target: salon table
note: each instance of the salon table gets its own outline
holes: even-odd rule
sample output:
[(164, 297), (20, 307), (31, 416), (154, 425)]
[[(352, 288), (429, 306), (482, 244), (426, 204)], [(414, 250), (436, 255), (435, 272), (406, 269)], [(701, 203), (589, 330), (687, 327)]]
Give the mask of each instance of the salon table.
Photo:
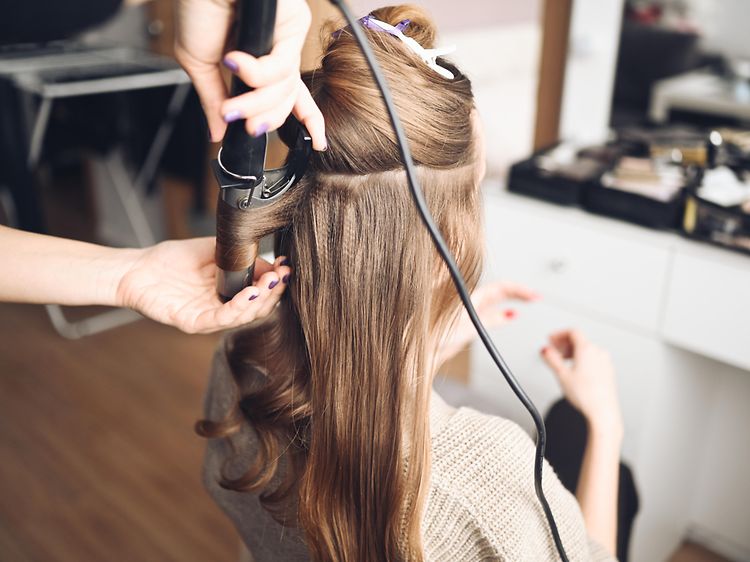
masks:
[[(598, 344), (610, 350), (616, 367), (625, 424), (623, 456), (635, 473), (642, 505), (634, 530), (631, 561), (664, 560), (686, 536), (693, 537), (733, 559), (750, 559), (750, 542), (745, 531), (750, 503), (750, 441), (746, 434), (750, 416), (750, 257), (684, 238), (677, 233), (654, 230), (506, 192), (501, 182), (488, 181), (484, 186), (487, 251), (484, 280), (506, 279), (525, 284), (544, 295), (540, 303), (518, 304), (518, 319), (492, 333), (500, 351), (542, 413), (560, 396), (559, 386), (538, 355), (550, 332), (569, 327), (579, 328)], [(475, 394), (492, 398), (496, 406), (533, 434), (531, 421), (505, 384), (479, 342), (471, 347), (468, 387)]]

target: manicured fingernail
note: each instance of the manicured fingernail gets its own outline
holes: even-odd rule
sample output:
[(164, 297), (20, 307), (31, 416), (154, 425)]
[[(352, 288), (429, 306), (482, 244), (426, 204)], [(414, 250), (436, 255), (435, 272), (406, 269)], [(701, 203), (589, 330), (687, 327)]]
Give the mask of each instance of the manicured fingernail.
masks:
[(238, 120), (244, 118), (239, 110), (232, 110), (223, 116), (224, 121), (228, 123), (230, 123)]
[(248, 300), (251, 301), (255, 300), (258, 296), (258, 294), (254, 294), (250, 296)]
[(273, 280), (268, 286), (269, 289), (273, 289), (274, 288), (278, 285), (279, 281), (280, 280)]
[(287, 258), (286, 258), (280, 262), (280, 265), (284, 266), (288, 266), (290, 263), (289, 259)]
[(515, 318), (517, 315), (516, 311), (511, 309), (509, 309), (504, 311), (504, 315), (508, 320)]
[(224, 58), (223, 61), (224, 66), (228, 68), (231, 71), (235, 73), (239, 70), (237, 63), (232, 60), (228, 58)]
[(269, 127), (267, 123), (261, 123), (256, 129), (254, 135), (256, 138), (264, 134), (268, 131)]
[(287, 273), (282, 279), (282, 280), (284, 284), (288, 284), (290, 277), (289, 273), (288, 275)]

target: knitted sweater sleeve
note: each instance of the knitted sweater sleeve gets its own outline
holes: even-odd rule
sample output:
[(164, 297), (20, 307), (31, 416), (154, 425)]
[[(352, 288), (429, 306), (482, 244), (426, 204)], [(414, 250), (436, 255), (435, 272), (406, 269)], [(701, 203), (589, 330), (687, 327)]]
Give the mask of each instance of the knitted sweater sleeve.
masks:
[[(543, 510), (535, 494), (533, 471), (535, 448), (531, 438), (516, 424), (508, 420), (483, 414), (467, 408), (460, 408), (448, 424), (433, 440), (433, 454), (430, 493), (428, 497), (423, 530), (427, 560), (497, 561), (554, 561), (559, 559)], [(549, 464), (545, 460), (543, 471), (543, 488), (551, 508), (567, 554), (570, 561), (610, 561), (614, 559), (606, 550), (588, 537), (581, 512), (575, 497), (566, 490)]]

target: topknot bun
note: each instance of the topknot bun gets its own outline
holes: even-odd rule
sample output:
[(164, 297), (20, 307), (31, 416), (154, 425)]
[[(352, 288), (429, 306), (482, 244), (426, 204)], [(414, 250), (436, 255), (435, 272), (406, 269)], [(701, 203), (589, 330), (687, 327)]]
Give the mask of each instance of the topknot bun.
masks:
[[(370, 69), (350, 29), (338, 23), (325, 30), (325, 48), (320, 67), (304, 74), (303, 78), (325, 119), (329, 151), (313, 154), (310, 167), (317, 172), (366, 174), (402, 168), (403, 164), (391, 123), (379, 90), (376, 86)], [(470, 81), (456, 67), (442, 57), (438, 58), (438, 64), (450, 72), (454, 78), (447, 78), (432, 68), (403, 41), (387, 32), (362, 27), (389, 88), (417, 164), (436, 169), (455, 168), (474, 161), (471, 115), (473, 100)], [(394, 26), (407, 20), (402, 32), (427, 49), (434, 48), (436, 40), (436, 27), (423, 9), (417, 6), (404, 5), (381, 8), (370, 13), (373, 18)]]

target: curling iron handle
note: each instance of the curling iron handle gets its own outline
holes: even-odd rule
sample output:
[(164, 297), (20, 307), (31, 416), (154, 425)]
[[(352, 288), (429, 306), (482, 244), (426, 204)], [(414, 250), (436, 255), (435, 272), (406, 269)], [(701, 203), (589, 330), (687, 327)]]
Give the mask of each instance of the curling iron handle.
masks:
[[(258, 246), (257, 241), (243, 239), (238, 233), (243, 231), (236, 225), (241, 225), (246, 214), (253, 211), (226, 205), (222, 197), (225, 184), (220, 181), (221, 191), (217, 207), (216, 263), (219, 269), (217, 277), (217, 292), (224, 303), (253, 282), (254, 265)], [(263, 179), (267, 140), (265, 136), (253, 137), (247, 133), (244, 119), (229, 124), (222, 143), (220, 167), (231, 175), (246, 182), (243, 188), (259, 188)], [(238, 0), (238, 30), (237, 49), (257, 57), (269, 54), (272, 50), (277, 0)], [(234, 75), (231, 88), (232, 96), (243, 94), (251, 89)]]
[[(276, 14), (276, 0), (241, 0), (238, 4), (238, 22), (239, 28), (237, 49), (257, 57), (269, 54), (273, 46), (273, 36)], [(266, 140), (264, 136), (257, 138), (251, 136), (246, 132), (244, 119), (229, 124), (223, 140), (222, 161), (227, 170), (242, 176), (254, 176), (258, 177), (262, 174), (266, 145)], [(251, 90), (236, 74), (232, 79), (231, 92), (232, 97), (245, 93)]]
[[(273, 38), (276, 16), (277, 0), (239, 0), (238, 5), (238, 21), (239, 28), (236, 48), (257, 58), (269, 54), (273, 46)], [(232, 85), (232, 96), (247, 92), (250, 88), (234, 75)]]

